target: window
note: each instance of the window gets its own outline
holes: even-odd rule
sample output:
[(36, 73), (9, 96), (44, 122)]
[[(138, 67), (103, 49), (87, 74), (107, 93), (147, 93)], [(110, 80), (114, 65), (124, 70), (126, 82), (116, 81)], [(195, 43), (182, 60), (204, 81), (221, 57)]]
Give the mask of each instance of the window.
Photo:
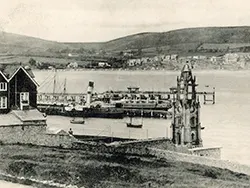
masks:
[(7, 97), (3, 96), (1, 97), (0, 98), (0, 109), (6, 109), (7, 107)]
[(0, 91), (7, 91), (7, 83), (5, 82), (0, 82)]
[(21, 92), (20, 95), (20, 101), (21, 103), (25, 103), (29, 104), (29, 92)]

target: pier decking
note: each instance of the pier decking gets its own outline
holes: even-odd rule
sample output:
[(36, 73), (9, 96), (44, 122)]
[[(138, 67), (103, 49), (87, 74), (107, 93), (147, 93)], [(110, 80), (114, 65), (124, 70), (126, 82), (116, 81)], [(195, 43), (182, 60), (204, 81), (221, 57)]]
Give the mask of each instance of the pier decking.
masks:
[[(80, 103), (83, 101), (82, 100), (86, 99), (87, 94), (85, 93), (44, 93), (42, 92), (37, 94), (37, 98), (38, 104), (59, 104), (57, 105), (63, 104), (61, 105), (66, 104), (74, 102), (76, 103)], [(203, 98), (203, 104), (215, 104), (215, 97), (216, 93), (214, 88), (213, 91), (198, 91), (197, 94), (198, 95)], [(125, 95), (132, 94), (126, 91), (107, 91), (109, 92), (98, 93), (94, 93), (93, 95), (93, 99), (109, 99), (114, 95)], [(166, 97), (171, 101), (174, 97), (174, 93), (170, 91), (141, 91), (137, 93), (133, 93), (133, 94), (142, 95), (167, 96)]]

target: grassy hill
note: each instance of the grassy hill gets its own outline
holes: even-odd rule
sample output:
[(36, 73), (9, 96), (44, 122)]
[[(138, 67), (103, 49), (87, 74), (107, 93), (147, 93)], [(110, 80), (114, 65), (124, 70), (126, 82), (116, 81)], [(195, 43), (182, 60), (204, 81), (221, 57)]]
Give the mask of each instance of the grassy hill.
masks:
[[(0, 174), (0, 179), (17, 182), (36, 187), (56, 188), (60, 186), (49, 186), (48, 183), (53, 182), (65, 185), (74, 185), (78, 187), (93, 188), (108, 188), (112, 187), (121, 188), (151, 188), (168, 187), (181, 188), (185, 187), (200, 188), (213, 188), (217, 187), (226, 188), (247, 188), (250, 184), (250, 176), (224, 169), (202, 165), (179, 161), (172, 159), (159, 159), (152, 156), (131, 155), (123, 154), (108, 154), (100, 152), (87, 152), (83, 150), (71, 150), (54, 148), (30, 146), (2, 145), (0, 156), (1, 157), (0, 166), (2, 173), (6, 173), (16, 177), (23, 177), (17, 181), (15, 178), (10, 179)], [(43, 185), (34, 183), (29, 179), (38, 180), (36, 181), (47, 183)]]
[(224, 51), (228, 48), (234, 49), (239, 47), (243, 47), (250, 46), (250, 27), (206, 27), (202, 28), (192, 28), (176, 30), (160, 33), (143, 33), (125, 37), (110, 41), (104, 44), (105, 49), (112, 50), (119, 50), (132, 49), (143, 48), (141, 49), (155, 48), (156, 53), (158, 47), (159, 48), (166, 53), (177, 52), (181, 53), (188, 52), (206, 51), (206, 49)]
[(169, 54), (171, 53), (175, 53), (187, 55), (194, 54), (206, 54), (217, 53), (215, 54), (227, 53), (228, 51), (245, 52), (250, 52), (250, 26), (243, 26), (241, 27), (214, 27), (192, 28), (182, 29), (159, 33), (141, 33), (124, 37), (101, 43), (65, 43), (71, 48), (81, 48), (88, 49), (93, 48), (97, 51), (102, 49), (110, 53), (117, 53), (121, 51), (136, 51), (141, 50), (143, 56), (154, 56), (161, 53)]
[(46, 56), (53, 56), (57, 54), (74, 52), (83, 54), (94, 53), (104, 50), (111, 53), (116, 52), (140, 49), (144, 55), (150, 54), (155, 55), (158, 53), (185, 53), (189, 52), (196, 53), (227, 52), (229, 49), (239, 51), (250, 51), (250, 26), (243, 26), (241, 27), (215, 27), (193, 28), (182, 29), (159, 33), (141, 33), (120, 38), (105, 42), (97, 43), (62, 43), (51, 41), (20, 35), (3, 32), (0, 33), (0, 53), (6, 53), (26, 55), (28, 54)]

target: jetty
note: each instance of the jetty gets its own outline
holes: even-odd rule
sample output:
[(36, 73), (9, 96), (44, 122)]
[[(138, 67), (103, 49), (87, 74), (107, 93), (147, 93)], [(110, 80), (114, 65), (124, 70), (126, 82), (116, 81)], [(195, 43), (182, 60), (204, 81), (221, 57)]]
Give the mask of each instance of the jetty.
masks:
[[(170, 118), (172, 117), (170, 109), (172, 108), (176, 93), (176, 87), (172, 87), (167, 91), (144, 91), (137, 87), (127, 87), (127, 90), (111, 90), (99, 93), (94, 92), (94, 82), (89, 80), (89, 84), (86, 93), (67, 93), (65, 86), (62, 93), (56, 93), (54, 89), (52, 93), (43, 93), (41, 92), (37, 94), (37, 105), (39, 110), (49, 115), (60, 115), (78, 117), (88, 117), (121, 118), (124, 116), (135, 116), (139, 117), (141, 114), (145, 117), (162, 118)], [(206, 90), (202, 91), (196, 91), (196, 95), (201, 97), (203, 100), (203, 104), (215, 104), (215, 96), (216, 94), (215, 87), (206, 86)], [(188, 91), (188, 95), (191, 95), (192, 93)]]

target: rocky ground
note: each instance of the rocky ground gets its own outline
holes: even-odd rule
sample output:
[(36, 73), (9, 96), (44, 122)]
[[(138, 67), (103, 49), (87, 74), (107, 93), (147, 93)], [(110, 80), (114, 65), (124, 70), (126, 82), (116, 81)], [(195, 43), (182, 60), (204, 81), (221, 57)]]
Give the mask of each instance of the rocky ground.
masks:
[[(6, 173), (10, 175), (21, 177), (25, 177), (26, 179), (49, 180), (66, 185), (75, 185), (78, 187), (94, 188), (103, 187), (101, 188), (113, 187), (117, 188), (122, 187), (130, 188), (141, 187), (195, 187), (199, 188), (216, 187), (225, 187), (229, 188), (250, 187), (250, 177), (244, 174), (233, 172), (228, 170), (194, 164), (172, 160), (161, 159), (157, 159), (151, 156), (139, 156), (115, 155), (100, 153), (89, 153), (79, 150), (72, 150), (32, 146), (0, 145), (0, 169), (2, 173)], [(35, 184), (31, 181), (25, 181), (20, 182), (38, 187), (48, 187), (47, 185)], [(1, 179), (6, 179), (3, 175)], [(13, 181), (13, 178), (8, 180)]]

